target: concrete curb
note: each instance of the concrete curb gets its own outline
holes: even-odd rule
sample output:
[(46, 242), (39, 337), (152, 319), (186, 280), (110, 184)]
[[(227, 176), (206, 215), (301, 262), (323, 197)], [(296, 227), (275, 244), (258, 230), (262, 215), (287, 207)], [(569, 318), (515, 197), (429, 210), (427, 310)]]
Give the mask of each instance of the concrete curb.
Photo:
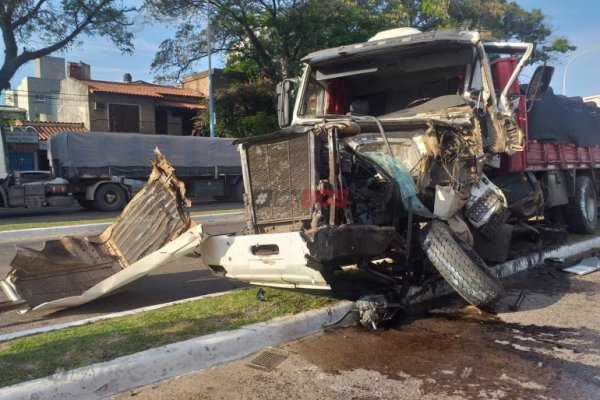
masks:
[[(239, 359), (268, 347), (323, 331), (323, 324), (336, 321), (354, 308), (354, 302), (344, 301), (329, 307), (305, 312), (294, 316), (281, 317), (270, 321), (253, 324), (236, 330), (216, 333), (122, 357), (108, 362), (95, 364), (70, 371), (58, 373), (48, 377), (25, 382), (0, 389), (0, 399), (100, 399), (138, 387)], [(351, 313), (344, 322), (356, 322), (356, 313)]]
[[(52, 236), (62, 236), (66, 235), (77, 236), (85, 236), (99, 233), (111, 224), (109, 221), (104, 223), (99, 223), (61, 226), (42, 228), (36, 228), (17, 230), (4, 231), (0, 232), (0, 243), (5, 242), (11, 242), (25, 240), (30, 240), (43, 237)], [(232, 217), (239, 217), (245, 214), (242, 212), (232, 212), (230, 213), (221, 213), (192, 216), (192, 219), (197, 222), (209, 222), (215, 218)]]

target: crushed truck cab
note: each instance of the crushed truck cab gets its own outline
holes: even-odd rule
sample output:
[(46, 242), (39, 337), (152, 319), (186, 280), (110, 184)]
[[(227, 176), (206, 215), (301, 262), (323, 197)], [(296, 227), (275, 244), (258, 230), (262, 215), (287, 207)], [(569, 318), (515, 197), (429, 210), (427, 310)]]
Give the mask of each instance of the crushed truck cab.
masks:
[[(191, 223), (183, 207), (184, 192), (163, 158), (155, 165), (163, 183), (158, 194), (149, 195), (150, 182), (106, 233), (86, 240), (101, 251), (114, 276), (89, 278), (75, 290), (79, 302), (88, 294), (105, 295), (162, 264), (167, 254), (175, 257), (194, 251), (216, 273), (257, 285), (335, 293), (348, 298), (359, 299), (365, 325), (374, 325), (394, 314), (383, 310), (408, 305), (415, 297), (444, 280), (468, 302), (478, 307), (489, 307), (504, 295), (503, 286), (485, 263), (505, 261), (513, 227), (549, 211), (568, 211), (572, 221), (583, 221), (588, 231), (596, 228), (596, 182), (593, 161), (600, 146), (571, 150), (560, 160), (568, 160), (571, 153), (581, 156), (578, 171), (566, 171), (570, 164), (562, 166), (533, 164), (528, 148), (539, 148), (538, 143), (528, 140), (527, 113), (545, 93), (551, 76), (546, 68), (538, 69), (527, 88), (519, 86), (518, 76), (532, 54), (533, 44), (496, 42), (482, 38), (477, 32), (441, 31), (425, 33), (403, 28), (379, 34), (368, 42), (315, 52), (303, 58), (306, 65), (292, 110), (290, 80), (277, 86), (281, 131), (237, 141), (242, 167), (246, 222), (244, 230), (234, 235), (208, 236)], [(28, 301), (26, 279), (44, 280), (42, 272), (29, 271), (21, 262), (2, 284), (14, 292), (13, 299), (25, 298), (33, 308), (42, 300)], [(162, 209), (155, 199), (165, 193), (170, 209), (166, 215), (145, 219), (143, 212)], [(71, 268), (63, 268), (68, 277), (84, 266), (80, 256)], [(68, 304), (55, 292), (44, 304)], [(21, 251), (20, 257), (51, 257), (47, 254)], [(127, 270), (140, 265), (141, 272), (120, 280)], [(111, 245), (111, 238), (123, 229), (118, 245)], [(137, 250), (128, 258), (122, 250), (134, 246)]]

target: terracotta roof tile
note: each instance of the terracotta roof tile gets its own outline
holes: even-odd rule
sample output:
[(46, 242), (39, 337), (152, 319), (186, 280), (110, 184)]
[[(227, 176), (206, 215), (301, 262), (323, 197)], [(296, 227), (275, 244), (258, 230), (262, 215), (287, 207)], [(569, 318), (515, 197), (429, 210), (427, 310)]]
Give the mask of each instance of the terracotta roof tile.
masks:
[(183, 102), (169, 101), (157, 101), (155, 104), (160, 107), (160, 106), (172, 108), (178, 108), (192, 110), (206, 109), (206, 105), (195, 104)]
[(113, 93), (120, 94), (161, 98), (165, 96), (176, 96), (201, 98), (201, 96), (198, 92), (185, 88), (181, 88), (151, 84), (146, 82), (138, 81), (129, 83), (111, 82), (92, 80), (80, 80), (80, 82), (88, 86), (91, 93)]
[(19, 121), (17, 125), (26, 127), (27, 126), (31, 126), (35, 128), (38, 133), (38, 137), (40, 141), (46, 141), (51, 136), (59, 132), (67, 131), (72, 132), (88, 132), (83, 123), (75, 123), (53, 122), (27, 121)]

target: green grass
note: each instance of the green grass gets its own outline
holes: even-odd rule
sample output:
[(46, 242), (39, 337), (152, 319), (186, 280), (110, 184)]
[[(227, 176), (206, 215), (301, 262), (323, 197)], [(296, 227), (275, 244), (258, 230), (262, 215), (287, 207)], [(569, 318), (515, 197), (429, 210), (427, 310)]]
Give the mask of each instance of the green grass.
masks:
[[(0, 231), (17, 230), (36, 228), (56, 227), (65, 226), (101, 223), (114, 221), (116, 217), (112, 218), (103, 218), (87, 220), (64, 221), (50, 222), (40, 222), (26, 223), (8, 224), (0, 225)], [(219, 210), (197, 211), (189, 213), (193, 216), (212, 214), (225, 214), (241, 212), (244, 210), (242, 209), (227, 209), (223, 210)]]
[(268, 302), (256, 301), (254, 289), (234, 291), (225, 295), (167, 307), (130, 316), (101, 321), (96, 323), (18, 338), (0, 343), (0, 387), (50, 375), (54, 373), (109, 360), (163, 345), (219, 331), (235, 329), (248, 324), (324, 306), (333, 302), (332, 298), (274, 289), (267, 289)]

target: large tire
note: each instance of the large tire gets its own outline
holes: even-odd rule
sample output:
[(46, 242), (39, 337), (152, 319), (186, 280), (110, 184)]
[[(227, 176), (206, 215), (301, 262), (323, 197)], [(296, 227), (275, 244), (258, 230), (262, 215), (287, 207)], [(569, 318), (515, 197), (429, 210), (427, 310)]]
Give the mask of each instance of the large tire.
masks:
[(107, 183), (99, 186), (96, 190), (94, 197), (94, 207), (101, 211), (118, 211), (122, 210), (126, 202), (126, 194), (122, 187), (113, 183)]
[(475, 253), (471, 247), (451, 231), (448, 225), (438, 220), (433, 220), (420, 231), (420, 244), (431, 262), (452, 288), (469, 303), (478, 307), (490, 306), (505, 295), (503, 287), (497, 276), (491, 271), (483, 260)]
[(586, 234), (591, 234), (595, 232), (597, 225), (597, 193), (594, 183), (590, 177), (586, 176), (580, 176), (576, 178), (575, 196), (569, 199), (569, 204), (567, 207), (569, 230), (575, 233)]
[(78, 204), (88, 210), (95, 210), (94, 203), (92, 200), (81, 199), (77, 199)]
[(235, 202), (243, 202), (244, 200), (243, 196), (244, 194), (244, 184), (243, 179), (239, 179), (233, 187), (233, 189), (231, 195), (231, 199)]

